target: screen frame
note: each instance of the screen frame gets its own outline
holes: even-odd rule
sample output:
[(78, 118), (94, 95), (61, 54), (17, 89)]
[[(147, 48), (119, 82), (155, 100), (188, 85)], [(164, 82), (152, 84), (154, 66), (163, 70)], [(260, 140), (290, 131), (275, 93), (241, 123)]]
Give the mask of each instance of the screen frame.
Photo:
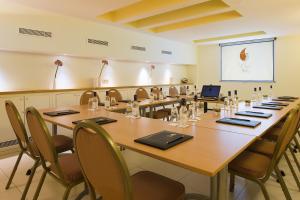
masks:
[[(201, 98), (218, 98), (220, 94), (221, 90), (221, 85), (204, 85), (202, 86), (201, 95), (200, 93)], [(203, 91), (204, 93), (203, 89), (206, 87), (214, 87), (218, 88), (218, 96), (203, 96)]]
[[(221, 43), (219, 44), (220, 48), (220, 81), (218, 82), (254, 82), (269, 83), (273, 83), (277, 82), (275, 80), (275, 42), (276, 38), (265, 38), (267, 39), (262, 39), (250, 40), (234, 42), (225, 43)], [(263, 43), (266, 42), (272, 42), (272, 46), (273, 62), (273, 71), (272, 80), (223, 80), (223, 75), (222, 58), (222, 48), (228, 46), (234, 46), (248, 44), (259, 43)]]

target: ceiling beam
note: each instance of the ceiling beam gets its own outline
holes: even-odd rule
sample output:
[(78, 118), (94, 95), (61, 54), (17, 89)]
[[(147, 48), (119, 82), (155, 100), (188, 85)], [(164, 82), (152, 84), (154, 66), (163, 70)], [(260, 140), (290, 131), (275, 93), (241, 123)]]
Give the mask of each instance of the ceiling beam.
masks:
[(242, 15), (236, 11), (230, 11), (222, 13), (207, 16), (184, 21), (171, 24), (167, 25), (160, 26), (152, 28), (149, 30), (155, 33), (158, 33), (163, 32), (176, 30), (190, 27), (203, 25), (222, 21), (236, 19), (242, 17)]
[(209, 14), (209, 13), (218, 11), (223, 10), (229, 8), (227, 4), (220, 0), (210, 0), (212, 1), (208, 1), (200, 3), (187, 7), (171, 11), (153, 16), (138, 20), (128, 23), (128, 25), (130, 25), (136, 28), (148, 28), (152, 27), (156, 25), (161, 25), (162, 23), (167, 24), (165, 23), (175, 22), (179, 20), (186, 20), (187, 18), (196, 17), (200, 15)]
[(150, 13), (160, 11), (158, 10), (166, 9), (171, 8), (169, 7), (181, 5), (189, 2), (189, 0), (142, 0), (140, 1), (132, 4), (121, 8), (116, 10), (111, 11), (102, 15), (100, 15), (96, 18), (108, 20), (112, 22), (118, 22), (139, 16), (143, 16)]
[(223, 36), (210, 38), (195, 40), (192, 42), (197, 43), (202, 43), (216, 41), (231, 39), (247, 37), (262, 35), (264, 35), (267, 33), (263, 31), (257, 31), (255, 32), (244, 33), (229, 35)]

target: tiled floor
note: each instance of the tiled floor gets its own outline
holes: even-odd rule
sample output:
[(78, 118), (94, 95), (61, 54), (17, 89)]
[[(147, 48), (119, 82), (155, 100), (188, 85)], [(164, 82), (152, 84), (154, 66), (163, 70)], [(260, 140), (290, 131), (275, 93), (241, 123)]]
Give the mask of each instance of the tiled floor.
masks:
[[(149, 170), (182, 182), (186, 187), (186, 191), (190, 193), (199, 193), (207, 195), (209, 194), (209, 178), (189, 171), (151, 158), (128, 150), (124, 150), (123, 154), (126, 160), (131, 174), (141, 170)], [(12, 169), (17, 158), (17, 155), (13, 155), (6, 158), (0, 159), (0, 200), (9, 200), (20, 199), (23, 190), (28, 177), (25, 174), (27, 170), (31, 167), (33, 163), (31, 159), (25, 155), (23, 157), (10, 189), (5, 191), (5, 187)], [(257, 200), (264, 199), (262, 194), (257, 184), (245, 180), (237, 177), (236, 182), (235, 192), (230, 194), (230, 199), (239, 200)], [(39, 198), (39, 199), (44, 200), (61, 199), (64, 191), (64, 187), (60, 185), (51, 177), (47, 176)], [(285, 180), (293, 199), (300, 199), (300, 193), (297, 189), (297, 187), (284, 159), (280, 164), (280, 166), (286, 173)], [(285, 198), (279, 184), (272, 178), (265, 184), (272, 200), (281, 200)], [(26, 199), (32, 199), (40, 177), (42, 172), (41, 166), (37, 171), (30, 188)], [(83, 185), (79, 185), (71, 191), (69, 199), (74, 199), (83, 189)], [(298, 156), (300, 160), (300, 153), (298, 153)], [(87, 196), (83, 199), (89, 199)], [(297, 171), (299, 176), (300, 175), (299, 171)]]

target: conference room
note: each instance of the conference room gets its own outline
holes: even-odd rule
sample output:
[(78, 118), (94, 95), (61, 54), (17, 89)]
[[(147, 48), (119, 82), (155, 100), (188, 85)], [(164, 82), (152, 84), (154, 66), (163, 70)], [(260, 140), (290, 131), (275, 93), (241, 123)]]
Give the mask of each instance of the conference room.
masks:
[(58, 199), (71, 200), (207, 200), (265, 200), (300, 199), (300, 68), (299, 46), (300, 42), (300, 0), (90, 0), (0, 0), (0, 200), (54, 200)]

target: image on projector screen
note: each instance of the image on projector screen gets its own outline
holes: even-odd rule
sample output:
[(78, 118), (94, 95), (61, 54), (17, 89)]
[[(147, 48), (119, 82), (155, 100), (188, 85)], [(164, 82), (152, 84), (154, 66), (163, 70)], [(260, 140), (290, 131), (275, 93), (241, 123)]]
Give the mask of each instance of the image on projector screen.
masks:
[(229, 46), (221, 46), (222, 56), (222, 75), (221, 79), (224, 81), (273, 81), (274, 66), (273, 51), (273, 41), (269, 42), (252, 43), (248, 44), (241, 44)]

